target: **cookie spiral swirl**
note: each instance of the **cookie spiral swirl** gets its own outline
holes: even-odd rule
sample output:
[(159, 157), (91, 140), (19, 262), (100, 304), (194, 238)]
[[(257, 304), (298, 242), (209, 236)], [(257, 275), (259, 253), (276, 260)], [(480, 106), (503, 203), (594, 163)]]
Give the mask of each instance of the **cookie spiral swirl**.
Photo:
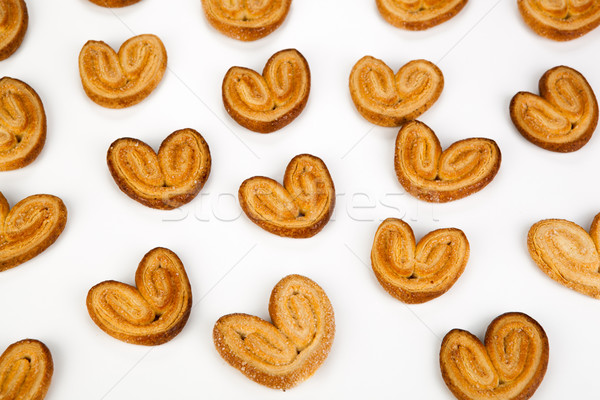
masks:
[(289, 275), (282, 279), (273, 289), (269, 303), (269, 312), (272, 323), (247, 314), (231, 314), (221, 317), (214, 326), (213, 337), (216, 349), (229, 364), (238, 369), (251, 380), (272, 388), (286, 390), (311, 377), (326, 359), (333, 342), (335, 331), (334, 311), (328, 298), (322, 288), (313, 281), (300, 275)]
[(226, 73), (222, 86), (222, 96), (225, 109), (237, 123), (252, 131), (263, 133), (269, 133), (280, 129), (292, 122), (303, 110), (307, 102), (311, 86), (310, 71), (307, 61), (296, 49), (288, 49), (277, 52), (269, 59), (264, 68), (262, 76), (252, 70), (241, 67), (233, 67)]
[(564, 286), (594, 298), (600, 299), (600, 213), (593, 220), (589, 234), (577, 224), (569, 221), (558, 219), (550, 219), (537, 222), (529, 230), (527, 241), (528, 249), (531, 256), (540, 269), (551, 278)]
[(444, 338), (441, 347), (439, 359), (443, 379), (450, 390), (459, 400), (526, 400), (532, 396), (542, 381), (547, 368), (549, 353), (548, 339), (542, 327), (532, 318), (524, 313), (505, 313), (494, 319), (487, 329), (484, 345), (476, 337), (469, 332), (458, 329), (451, 330)]
[(167, 67), (167, 53), (162, 41), (155, 35), (146, 34), (129, 38), (120, 48), (118, 54), (103, 41), (88, 41), (83, 47), (79, 56), (79, 68), (82, 84), (85, 92), (91, 100), (104, 107), (111, 108), (124, 108), (137, 104), (147, 97), (159, 84)]
[(203, 137), (197, 131), (188, 128), (176, 131), (170, 135), (163, 141), (157, 154), (150, 146), (140, 140), (129, 138), (121, 138), (112, 143), (107, 153), (107, 162), (111, 175), (121, 190), (135, 201), (152, 208), (161, 209), (173, 209), (181, 206), (193, 200), (207, 180), (211, 169), (211, 157), (209, 148)]
[(253, 177), (245, 180), (239, 188), (238, 197), (243, 211), (254, 223), (271, 233), (281, 236), (296, 238), (305, 238), (314, 236), (327, 224), (333, 212), (335, 201), (335, 188), (327, 167), (322, 160), (306, 153), (293, 158), (288, 165), (285, 172), (283, 186), (273, 179), (265, 177)]
[(566, 41), (575, 39), (586, 34), (600, 25), (600, 3), (596, 0), (518, 0), (518, 4), (519, 10), (526, 24), (539, 35), (557, 41)]
[(11, 56), (20, 46), (24, 38), (28, 25), (28, 13), (26, 4), (24, 0), (0, 0), (0, 61), (4, 60)]
[(111, 336), (124, 342), (141, 345), (159, 345), (169, 341), (179, 334), (187, 322), (192, 306), (192, 290), (184, 267), (178, 256), (167, 248), (154, 248), (145, 255), (139, 265), (135, 275), (136, 287), (114, 281), (106, 281), (93, 286), (88, 293), (86, 304), (91, 318), (101, 329)]
[(36, 159), (45, 144), (47, 125), (45, 111), (41, 100), (33, 88), (21, 81), (11, 78), (5, 77), (0, 80), (0, 171), (14, 170), (28, 165)]
[(370, 56), (365, 56), (356, 63), (351, 72), (349, 80), (349, 86), (352, 99), (359, 113), (370, 122), (377, 125), (389, 127), (398, 126), (416, 118), (430, 108), (438, 99), (443, 89), (444, 83), (443, 75), (440, 69), (432, 63), (426, 60), (413, 60), (402, 67), (396, 74), (382, 61)]
[(244, 41), (253, 41), (264, 37), (268, 35), (278, 28), (284, 21), (289, 11), (292, 0), (202, 0), (203, 7), (206, 18), (213, 27), (222, 33), (232, 38)]
[(424, 123), (417, 121), (412, 121), (401, 128), (396, 139), (395, 168), (398, 179), (407, 192), (422, 200), (441, 203), (455, 200), (465, 197), (482, 189), (493, 180), (499, 169), (501, 161), (501, 153), (494, 140), (482, 138), (475, 138), (465, 139), (454, 143), (442, 152), (440, 143), (434, 132)]
[(539, 81), (540, 96), (527, 92), (519, 92), (513, 98), (510, 104), (510, 114), (514, 125), (525, 138), (538, 146), (548, 150), (559, 152), (570, 152), (578, 150), (589, 141), (597, 126), (599, 114), (597, 100), (593, 91), (584, 76), (574, 69), (564, 66), (558, 66), (547, 71)]
[(24, 339), (9, 346), (0, 357), (0, 398), (4, 400), (44, 400), (50, 385), (53, 372), (53, 362), (51, 354), (49, 350), (42, 342), (32, 339)]
[(30, 196), (20, 201), (11, 210), (5, 197), (0, 192), (0, 272), (17, 266), (35, 257), (55, 242), (65, 227), (67, 218), (67, 209), (60, 198), (50, 195), (42, 194)]
[(387, 218), (378, 228), (375, 236), (371, 254), (371, 260), (372, 268), (378, 281), (386, 291), (399, 300), (410, 304), (426, 302), (440, 296), (450, 289), (462, 274), (468, 261), (470, 249), (468, 240), (461, 230), (453, 228), (439, 229), (431, 232), (421, 239), (417, 245), (411, 226), (401, 220), (393, 218)]
[(376, 0), (377, 7), (381, 15), (391, 24), (399, 28), (417, 31), (424, 30), (440, 24), (450, 19), (460, 12), (466, 4), (468, 0)]

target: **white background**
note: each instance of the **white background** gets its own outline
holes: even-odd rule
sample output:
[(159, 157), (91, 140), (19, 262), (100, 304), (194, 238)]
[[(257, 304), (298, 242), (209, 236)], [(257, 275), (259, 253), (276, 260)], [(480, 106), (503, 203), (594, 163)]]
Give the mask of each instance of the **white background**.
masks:
[[(452, 399), (441, 377), (437, 358), (441, 339), (451, 328), (462, 328), (482, 337), (490, 320), (507, 311), (525, 311), (544, 326), (550, 341), (550, 363), (535, 399), (598, 398), (599, 302), (561, 286), (542, 273), (528, 255), (525, 238), (530, 225), (543, 218), (566, 218), (587, 228), (600, 208), (598, 178), (600, 138), (596, 137), (576, 153), (560, 154), (544, 151), (523, 139), (510, 122), (508, 107), (511, 97), (520, 90), (537, 91), (538, 80), (547, 69), (562, 64), (578, 69), (600, 95), (599, 29), (573, 42), (557, 43), (537, 36), (522, 22), (515, 0), (472, 0), (456, 18), (425, 32), (405, 32), (386, 23), (377, 11), (373, 0), (295, 0), (284, 24), (267, 38), (249, 44), (229, 39), (207, 24), (199, 0), (147, 0), (120, 10), (103, 9), (85, 0), (27, 0), (31, 24), (21, 48), (0, 66), (1, 75), (20, 79), (31, 85), (44, 101), (48, 122), (47, 142), (39, 158), (25, 169), (0, 173), (0, 189), (12, 205), (31, 194), (48, 193), (63, 198), (69, 213), (66, 229), (54, 245), (30, 262), (0, 274), (0, 350), (25, 337), (42, 339), (52, 351), (56, 370), (46, 399), (149, 399), (320, 398)], [(435, 130), (444, 148), (459, 139), (478, 136), (495, 139), (502, 150), (502, 165), (496, 179), (480, 193), (448, 204), (432, 205), (408, 196), (395, 178), (393, 158), (396, 129), (372, 126), (357, 113), (349, 96), (348, 77), (353, 64), (366, 54), (382, 59), (394, 70), (412, 59), (425, 58), (438, 64), (445, 76), (445, 88), (438, 102), (419, 119)], [(312, 378), (285, 393), (257, 385), (224, 362), (213, 347), (212, 324), (222, 315), (240, 311), (268, 318), (267, 301), (276, 281), (290, 273), (304, 274), (323, 286), (336, 311), (337, 333), (328, 359)], [(169, 247), (181, 257), (191, 281), (195, 303), (187, 326), (172, 342), (153, 348), (122, 343), (102, 332), (90, 319), (84, 303), (88, 289), (109, 278), (132, 284), (138, 263), (147, 251), (157, 246)], [(369, 261), (372, 239), (380, 221), (388, 217), (405, 218), (419, 238), (436, 228), (457, 227), (465, 232), (471, 244), (471, 256), (464, 274), (446, 295), (422, 305), (407, 306), (388, 295), (375, 280)], [(199, 197), (179, 210), (159, 211), (142, 206), (119, 191), (108, 171), (104, 157), (112, 140), (127, 136), (141, 139), (156, 149), (169, 133), (187, 127), (199, 130), (209, 144), (213, 159), (212, 173)], [(236, 199), (239, 184), (248, 177), (261, 174), (281, 181), (288, 160), (304, 151), (321, 157), (330, 169), (339, 196), (333, 220), (314, 238), (302, 240), (280, 238), (258, 228), (242, 215)], [(290, 126), (265, 136), (239, 127), (226, 113), (221, 102), (221, 80), (229, 67), (237, 65), (261, 71), (268, 58), (279, 49), (296, 48), (309, 60), (313, 82), (307, 108)], [(141, 104), (122, 110), (107, 110), (90, 101), (82, 91), (76, 59), (86, 40), (103, 40), (116, 49), (133, 34), (156, 33), (168, 48), (168, 71), (157, 89)]]

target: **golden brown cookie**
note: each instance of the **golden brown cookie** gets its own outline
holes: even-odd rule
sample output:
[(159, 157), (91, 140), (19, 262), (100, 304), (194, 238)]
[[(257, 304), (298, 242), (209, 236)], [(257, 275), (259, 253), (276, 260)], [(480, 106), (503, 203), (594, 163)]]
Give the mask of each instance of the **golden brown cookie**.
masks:
[(531, 256), (540, 269), (547, 275), (562, 285), (594, 298), (600, 299), (600, 213), (594, 218), (589, 234), (577, 224), (569, 221), (558, 219), (550, 219), (537, 222), (529, 230), (527, 241), (528, 249)]
[(288, 165), (284, 175), (283, 186), (273, 179), (260, 176), (250, 178), (244, 181), (239, 188), (238, 197), (242, 209), (253, 222), (265, 230), (280, 236), (295, 238), (307, 238), (316, 235), (327, 223), (332, 215), (335, 203), (335, 188), (328, 170), (324, 162), (317, 157), (307, 154), (302, 154), (293, 158)]
[(132, 5), (140, 1), (141, 0), (89, 0), (93, 3), (97, 5), (109, 8), (118, 8), (127, 6)]
[(376, 0), (377, 7), (381, 15), (391, 24), (399, 28), (417, 31), (424, 30), (440, 24), (450, 19), (460, 12), (466, 4), (468, 0)]
[(162, 41), (155, 35), (145, 34), (129, 38), (120, 48), (118, 54), (104, 42), (98, 41), (88, 41), (83, 47), (79, 56), (79, 69), (83, 87), (89, 98), (101, 106), (109, 108), (124, 108), (137, 104), (146, 98), (159, 84), (167, 67), (167, 53)]
[(441, 70), (434, 64), (426, 60), (414, 60), (405, 65), (394, 75), (393, 71), (382, 61), (370, 56), (365, 56), (356, 63), (351, 72), (349, 80), (349, 86), (352, 99), (358, 111), (365, 119), (377, 125), (388, 127), (398, 126), (416, 118), (430, 108), (438, 99), (443, 89), (444, 79)]
[(293, 48), (276, 52), (268, 61), (264, 68), (262, 76), (252, 70), (241, 67), (232, 67), (225, 75), (222, 86), (222, 96), (225, 109), (237, 123), (252, 131), (263, 133), (270, 133), (280, 129), (292, 122), (303, 110), (307, 102), (310, 91), (311, 82), (309, 66), (302, 54)]
[(46, 137), (46, 117), (42, 101), (34, 90), (24, 82), (11, 78), (5, 77), (0, 80), (0, 171), (12, 170), (24, 167), (35, 160), (43, 148)]
[(443, 380), (458, 400), (526, 400), (532, 396), (543, 380), (547, 367), (549, 355), (548, 339), (542, 327), (534, 319), (523, 313), (512, 312), (501, 315), (493, 320), (486, 332), (484, 344), (475, 336), (465, 330), (453, 329), (444, 337), (441, 347), (439, 359)]
[(267, 36), (281, 25), (287, 16), (292, 0), (237, 0), (233, 1), (229, 0), (202, 0), (203, 7), (206, 18), (213, 27), (229, 37), (244, 41), (253, 41)]
[(0, 0), (0, 61), (7, 59), (10, 56), (19, 48), (24, 38), (28, 25), (28, 13), (26, 4), (24, 0)]
[(24, 339), (9, 346), (0, 357), (0, 399), (5, 400), (41, 400), (45, 398), (50, 385), (53, 372), (53, 362), (51, 354), (49, 350), (42, 342), (32, 339)]
[(53, 244), (62, 232), (66, 224), (67, 216), (67, 210), (61, 199), (52, 195), (41, 194), (30, 196), (20, 201), (11, 210), (5, 197), (0, 192), (0, 272), (17, 266), (35, 257)]
[(412, 121), (401, 128), (396, 139), (395, 156), (395, 168), (398, 180), (407, 192), (424, 201), (439, 203), (453, 201), (470, 195), (482, 189), (493, 180), (498, 171), (501, 161), (501, 153), (496, 143), (492, 139), (478, 138), (465, 139), (454, 143), (443, 152), (437, 136), (427, 125), (418, 121)]
[(426, 302), (440, 296), (450, 289), (462, 274), (469, 258), (470, 249), (468, 240), (461, 230), (453, 228), (439, 229), (431, 232), (421, 239), (417, 245), (411, 226), (401, 220), (393, 218), (387, 218), (379, 227), (375, 235), (371, 256), (371, 265), (377, 279), (384, 289), (394, 297), (401, 301), (411, 304)]
[(539, 35), (557, 41), (567, 41), (580, 37), (594, 29), (600, 24), (600, 2), (597, 0), (518, 0), (518, 4), (519, 10), (525, 22)]
[(312, 376), (328, 356), (335, 334), (335, 322), (333, 308), (327, 296), (321, 287), (308, 278), (298, 275), (289, 275), (282, 279), (272, 291), (269, 303), (269, 312), (272, 323), (251, 315), (243, 314), (231, 314), (221, 317), (214, 326), (213, 335), (215, 346), (220, 355), (232, 366), (254, 381), (271, 388), (287, 390)]
[(88, 293), (86, 304), (90, 317), (103, 331), (115, 338), (128, 343), (151, 346), (163, 344), (177, 336), (186, 324), (192, 307), (192, 290), (183, 264), (175, 253), (165, 248), (154, 248), (145, 255), (139, 265), (135, 275), (136, 287), (114, 281), (106, 281), (93, 286)]
[(570, 152), (578, 150), (588, 142), (594, 132), (598, 122), (598, 104), (594, 93), (587, 81), (577, 70), (564, 66), (558, 66), (547, 71), (539, 81), (540, 96), (527, 92), (519, 92), (513, 98), (510, 104), (510, 115), (515, 126), (526, 139), (540, 147), (549, 150), (559, 152)]
[(131, 198), (148, 207), (159, 209), (173, 209), (181, 206), (193, 200), (207, 180), (211, 169), (211, 157), (208, 145), (200, 134), (192, 129), (182, 129), (171, 134), (163, 141), (157, 154), (150, 146), (140, 140), (129, 138), (121, 138), (112, 143), (107, 153), (107, 162), (111, 175), (121, 190)]

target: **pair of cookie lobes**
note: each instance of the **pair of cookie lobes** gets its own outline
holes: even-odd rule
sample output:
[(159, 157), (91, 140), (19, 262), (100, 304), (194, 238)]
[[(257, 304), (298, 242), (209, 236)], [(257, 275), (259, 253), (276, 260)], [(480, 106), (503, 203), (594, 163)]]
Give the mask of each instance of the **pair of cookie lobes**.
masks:
[(457, 141), (443, 151), (436, 135), (427, 125), (418, 121), (412, 121), (401, 128), (396, 139), (395, 158), (394, 162), (397, 178), (407, 192), (420, 199), (430, 202), (446, 202), (463, 198), (482, 189), (490, 183), (498, 172), (501, 162), (501, 154), (499, 148), (493, 140), (484, 138), (473, 138)]
[(600, 3), (596, 0), (518, 0), (518, 4), (519, 10), (525, 22), (539, 35), (558, 41), (566, 41), (578, 38), (586, 34), (600, 25)]
[(0, 81), (0, 171), (13, 170), (27, 166), (37, 158), (45, 143), (47, 126), (45, 111), (41, 100), (35, 90), (22, 81), (4, 76)]
[(157, 153), (147, 144), (137, 139), (129, 138), (121, 138), (112, 143), (107, 153), (107, 162), (111, 175), (121, 190), (131, 198), (148, 207), (159, 209), (173, 209), (181, 206), (193, 200), (207, 181), (211, 168), (211, 157), (209, 147), (204, 139), (197, 131), (188, 128), (176, 131), (167, 137), (162, 143)]
[(0, 357), (0, 398), (4, 400), (43, 400), (45, 397), (49, 388), (54, 369), (53, 360), (50, 351), (42, 342), (32, 339), (24, 339), (9, 346)]
[(549, 356), (549, 345), (547, 336), (540, 324), (526, 314), (513, 312), (501, 315), (492, 321), (487, 330), (483, 344), (477, 337), (466, 331), (458, 329), (451, 330), (443, 339), (439, 356), (440, 367), (444, 381), (456, 398), (460, 400), (525, 400), (531, 398), (543, 380), (547, 367)]
[(377, 8), (386, 21), (399, 28), (417, 31), (424, 30), (440, 24), (450, 19), (460, 12), (467, 3), (468, 0), (376, 0)]
[(278, 282), (271, 294), (269, 302), (269, 312), (272, 323), (248, 314), (232, 314), (221, 317), (214, 326), (213, 337), (216, 349), (227, 362), (252, 380), (268, 387), (285, 390), (294, 386), (310, 377), (320, 367), (327, 357), (334, 340), (335, 330), (335, 321), (333, 308), (327, 296), (321, 287), (313, 281), (300, 275), (289, 275)]
[(144, 256), (137, 269), (135, 276), (135, 287), (117, 281), (105, 281), (91, 288), (86, 301), (89, 314), (93, 321), (104, 331), (115, 338), (125, 342), (141, 345), (160, 345), (172, 339), (183, 329), (189, 317), (192, 305), (192, 289), (182, 262), (174, 252), (165, 248), (155, 248)]
[(244, 41), (253, 41), (264, 37), (268, 35), (278, 28), (284, 21), (289, 11), (292, 0), (202, 0), (203, 9), (208, 22), (216, 29), (222, 33), (232, 38)]
[(20, 201), (11, 209), (5, 197), (0, 192), (0, 272), (17, 266), (37, 256), (53, 244), (63, 231), (67, 221), (67, 210), (61, 199), (52, 195), (41, 194), (30, 196)]
[(4, 60), (11, 56), (20, 46), (24, 38), (28, 25), (28, 13), (26, 4), (24, 0), (0, 0), (0, 61)]
[(578, 150), (589, 141), (597, 126), (599, 113), (597, 100), (593, 91), (584, 76), (574, 69), (564, 66), (558, 66), (547, 71), (539, 81), (539, 96), (528, 92), (519, 92), (513, 98), (510, 105), (510, 113), (512, 121), (520, 133), (529, 141), (545, 149), (558, 152), (570, 152)]
[(267, 231), (280, 236), (295, 238), (307, 238), (316, 235), (327, 223), (332, 215), (335, 204), (335, 190), (333, 182), (325, 163), (317, 157), (307, 154), (302, 154), (293, 158), (288, 165), (284, 174), (283, 185), (273, 179), (260, 176), (249, 178), (241, 184), (238, 194), (239, 202), (246, 215), (257, 225)]
[(104, 107), (111, 108), (124, 108), (137, 104), (146, 98), (160, 83), (167, 67), (167, 52), (162, 42), (157, 36), (150, 34), (145, 34), (129, 38), (119, 49), (118, 53), (105, 43), (101, 41), (88, 41), (83, 47), (79, 56), (79, 68), (82, 84), (85, 92), (91, 100)]
[(600, 299), (600, 213), (593, 220), (589, 233), (575, 223), (560, 219), (551, 219), (539, 221), (530, 228), (527, 240), (528, 249), (531, 256), (539, 268), (548, 276), (562, 285), (593, 298)]
[(222, 96), (225, 109), (237, 123), (252, 131), (263, 133), (269, 133), (280, 129), (292, 122), (303, 110), (307, 102), (311, 84), (310, 70), (306, 60), (301, 53), (294, 49), (288, 49), (277, 52), (268, 60), (261, 75), (251, 69), (240, 67), (232, 67), (225, 75), (222, 86)]
[(395, 74), (383, 61), (370, 56), (365, 56), (356, 63), (352, 69), (349, 80), (349, 88), (352, 99), (359, 113), (370, 122), (382, 126), (388, 127), (399, 126), (418, 117), (427, 110), (437, 101), (444, 87), (444, 78), (440, 69), (431, 62), (424, 60), (415, 60), (406, 64)]
[(394, 297), (406, 303), (413, 304), (426, 302), (440, 296), (450, 289), (462, 274), (469, 258), (470, 250), (469, 243), (465, 235), (461, 230), (453, 228), (439, 229), (429, 233), (424, 237), (417, 244), (411, 227), (403, 221), (393, 218), (388, 218), (379, 227), (375, 235), (371, 255), (371, 264), (376, 277), (384, 289)]

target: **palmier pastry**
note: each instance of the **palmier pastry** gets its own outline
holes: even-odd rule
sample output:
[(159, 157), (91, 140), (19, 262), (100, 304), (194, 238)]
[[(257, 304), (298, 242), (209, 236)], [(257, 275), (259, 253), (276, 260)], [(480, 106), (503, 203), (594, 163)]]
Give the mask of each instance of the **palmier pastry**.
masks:
[(600, 300), (600, 213), (594, 218), (589, 234), (577, 224), (569, 221), (558, 219), (550, 219), (537, 222), (529, 230), (527, 242), (529, 252), (534, 261), (543, 272), (554, 280), (567, 287)]
[(97, 5), (109, 8), (118, 8), (128, 6), (136, 3), (140, 1), (141, 0), (89, 0), (93, 3)]
[(111, 174), (120, 189), (131, 198), (148, 207), (159, 209), (174, 209), (193, 200), (201, 189), (208, 178), (211, 167), (211, 157), (208, 145), (200, 134), (192, 129), (185, 129), (174, 132), (163, 141), (157, 155), (150, 146), (140, 140), (129, 138), (121, 138), (112, 143), (107, 154), (107, 163)]
[(216, 349), (228, 363), (239, 370), (251, 380), (274, 389), (289, 389), (310, 377), (321, 365), (327, 357), (333, 342), (335, 331), (334, 311), (328, 298), (323, 289), (310, 279), (299, 275), (289, 275), (282, 279), (272, 291), (269, 303), (269, 312), (272, 323), (252, 315), (242, 314), (231, 314), (221, 317), (214, 326), (213, 337)]
[(239, 188), (238, 197), (242, 209), (253, 222), (265, 230), (280, 236), (295, 238), (306, 238), (311, 237), (321, 231), (332, 215), (335, 203), (335, 188), (327, 167), (322, 160), (306, 153), (295, 157), (291, 160), (286, 169), (283, 182), (283, 186), (273, 179), (260, 176), (250, 178), (244, 181)]
[(34, 90), (27, 84), (15, 79), (5, 77), (0, 80), (0, 171), (12, 170), (24, 167), (35, 160), (43, 148), (46, 137), (46, 117), (42, 101)]
[(0, 61), (7, 59), (10, 56), (19, 48), (24, 38), (28, 25), (28, 13), (26, 4), (24, 0), (0, 0)]
[(403, 126), (399, 132), (396, 140), (395, 157), (395, 168), (398, 180), (407, 192), (424, 201), (440, 203), (452, 201), (465, 197), (482, 189), (493, 180), (500, 166), (501, 160), (500, 149), (492, 139), (478, 138), (465, 139), (454, 143), (443, 152), (437, 136), (427, 125), (418, 121), (413, 121)]
[(469, 243), (465, 235), (461, 230), (453, 228), (439, 229), (428, 233), (417, 245), (411, 227), (400, 219), (388, 218), (379, 227), (375, 235), (371, 256), (371, 264), (376, 277), (385, 290), (399, 300), (410, 304), (426, 302), (440, 296), (450, 289), (462, 274), (469, 258)]
[(55, 242), (65, 227), (67, 218), (67, 209), (60, 198), (45, 194), (41, 194), (30, 196), (20, 201), (11, 210), (5, 197), (0, 192), (0, 272), (19, 265), (35, 257)]
[(377, 7), (381, 15), (391, 24), (399, 28), (417, 31), (424, 30), (440, 24), (448, 20), (461, 11), (466, 4), (468, 0), (376, 0)]
[(103, 331), (115, 338), (128, 343), (151, 346), (158, 345), (168, 342), (181, 332), (189, 317), (192, 305), (192, 290), (183, 264), (175, 253), (165, 248), (155, 248), (145, 255), (139, 265), (135, 275), (136, 287), (114, 281), (105, 281), (91, 288), (88, 294), (86, 303), (90, 317)]
[(405, 65), (394, 75), (393, 71), (382, 61), (370, 56), (365, 56), (356, 63), (351, 72), (349, 80), (349, 86), (352, 99), (359, 113), (370, 122), (382, 126), (389, 127), (398, 126), (416, 118), (430, 108), (438, 99), (443, 89), (444, 79), (441, 70), (431, 62), (424, 60), (414, 60)]
[(532, 396), (543, 380), (547, 367), (549, 355), (548, 339), (542, 327), (533, 319), (525, 314), (512, 312), (501, 315), (492, 321), (487, 330), (483, 345), (477, 337), (464, 330), (454, 329), (445, 336), (442, 342), (439, 359), (443, 378), (447, 386), (458, 400), (526, 400)]
[(267, 36), (281, 25), (287, 16), (292, 0), (237, 0), (233, 1), (229, 0), (202, 0), (205, 15), (210, 24), (216, 29), (228, 36), (232, 38), (244, 41), (253, 41)]
[(526, 139), (540, 147), (549, 150), (559, 152), (570, 152), (578, 150), (588, 142), (594, 132), (598, 122), (598, 104), (594, 93), (587, 81), (580, 73), (570, 67), (558, 66), (547, 71), (539, 81), (540, 96), (527, 92), (519, 92), (513, 98), (510, 104), (510, 115), (515, 126)]
[(557, 41), (567, 41), (580, 37), (594, 29), (600, 24), (600, 2), (597, 0), (518, 0), (518, 4), (519, 10), (526, 24), (534, 30), (539, 35)]
[(124, 108), (137, 104), (147, 97), (157, 86), (161, 80), (167, 67), (167, 53), (162, 41), (155, 35), (146, 34), (129, 38), (120, 48), (118, 54), (104, 42), (98, 41), (88, 41), (82, 49), (79, 58), (79, 68), (83, 87), (89, 98), (101, 106), (109, 108)]
[(307, 62), (300, 52), (294, 49), (288, 49), (277, 52), (269, 59), (264, 68), (262, 76), (252, 70), (241, 67), (233, 67), (226, 73), (222, 86), (222, 96), (225, 109), (237, 123), (250, 130), (262, 133), (270, 133), (280, 129), (292, 122), (303, 110), (307, 102), (310, 90), (310, 70)]
[(53, 372), (53, 362), (51, 354), (49, 350), (42, 342), (32, 339), (24, 339), (9, 346), (0, 357), (0, 399), (7, 400), (41, 400), (45, 398), (50, 385)]

